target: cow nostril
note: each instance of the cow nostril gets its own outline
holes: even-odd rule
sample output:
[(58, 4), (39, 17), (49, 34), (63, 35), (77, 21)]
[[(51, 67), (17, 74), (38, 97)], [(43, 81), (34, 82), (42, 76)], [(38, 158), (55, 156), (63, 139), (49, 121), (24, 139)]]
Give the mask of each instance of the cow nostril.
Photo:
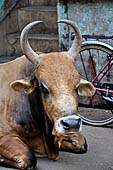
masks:
[(81, 125), (81, 119), (80, 118), (78, 119), (74, 119), (70, 118), (72, 119), (62, 119), (60, 122), (61, 126), (66, 130), (72, 130), (70, 129), (75, 130), (79, 130)]
[(64, 120), (61, 120), (61, 124), (63, 125), (63, 128), (69, 130), (70, 128), (69, 124)]

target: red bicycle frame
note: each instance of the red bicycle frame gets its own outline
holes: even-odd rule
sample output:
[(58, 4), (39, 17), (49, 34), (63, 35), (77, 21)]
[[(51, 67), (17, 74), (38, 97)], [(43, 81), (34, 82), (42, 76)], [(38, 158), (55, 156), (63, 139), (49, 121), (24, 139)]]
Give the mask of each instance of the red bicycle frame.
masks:
[[(92, 82), (93, 85), (96, 79), (97, 80), (98, 77), (101, 75), (101, 77), (98, 79), (98, 82), (100, 82), (104, 76), (107, 74), (107, 72), (110, 70), (113, 64), (113, 56), (102, 69), (94, 78), (91, 82)], [(106, 92), (106, 93), (113, 93), (113, 90), (103, 89), (102, 88), (96, 88), (97, 91)], [(108, 67), (108, 68), (107, 67)], [(107, 68), (107, 69), (106, 68)], [(105, 69), (106, 69), (106, 70)], [(102, 74), (102, 75), (101, 74)]]

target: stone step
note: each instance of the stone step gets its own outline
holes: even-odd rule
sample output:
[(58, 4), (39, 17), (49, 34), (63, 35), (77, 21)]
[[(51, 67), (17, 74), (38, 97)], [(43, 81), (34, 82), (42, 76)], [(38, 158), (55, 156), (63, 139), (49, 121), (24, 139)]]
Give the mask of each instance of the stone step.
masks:
[[(53, 52), (58, 51), (58, 35), (56, 34), (29, 34), (29, 42), (32, 47), (35, 51), (46, 52)], [(12, 48), (11, 51), (12, 49), (12, 55), (18, 54), (17, 55), (17, 56), (21, 56), (23, 54), (21, 50), (20, 43), (20, 33), (15, 33), (17, 34), (11, 34), (7, 35), (8, 42), (9, 42)]]
[(57, 6), (57, 0), (29, 0), (29, 5), (46, 5)]
[(34, 27), (31, 31), (31, 33), (38, 33), (36, 32), (46, 34), (52, 33), (57, 34), (58, 30), (57, 19), (57, 7), (47, 6), (28, 6), (30, 7), (26, 7), (18, 9), (18, 15), (19, 31), (21, 31), (24, 27), (24, 26), (31, 22), (37, 20), (41, 20), (45, 22), (41, 24), (38, 24), (40, 25)]

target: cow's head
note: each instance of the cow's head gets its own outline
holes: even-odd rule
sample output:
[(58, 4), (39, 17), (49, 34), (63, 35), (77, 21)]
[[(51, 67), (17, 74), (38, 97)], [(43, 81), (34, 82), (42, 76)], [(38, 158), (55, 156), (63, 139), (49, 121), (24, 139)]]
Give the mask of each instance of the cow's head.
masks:
[[(41, 21), (36, 21), (31, 23), (26, 26), (22, 32), (21, 37), (21, 45), (23, 52), (27, 58), (31, 63), (35, 65), (35, 78), (40, 88), (41, 96), (43, 105), (46, 113), (48, 117), (54, 125), (53, 128), (52, 133), (55, 137), (55, 144), (56, 144), (63, 149), (72, 150), (76, 152), (87, 152), (87, 146), (86, 141), (81, 133), (82, 123), (80, 118), (78, 115), (78, 95), (85, 96), (91, 96), (94, 94), (95, 90), (92, 84), (85, 80), (80, 78), (76, 69), (75, 70), (74, 61), (80, 50), (82, 40), (80, 30), (74, 22), (67, 20), (61, 20), (60, 23), (66, 23), (70, 25), (74, 29), (76, 37), (71, 47), (68, 52), (57, 52), (45, 54), (44, 53), (40, 54), (35, 53), (29, 44), (28, 39), (28, 33), (31, 28), (35, 25), (41, 23)], [(11, 86), (16, 90), (20, 91), (20, 92), (25, 90), (23, 89), (27, 89), (28, 93), (31, 93), (33, 89), (37, 86), (35, 82), (34, 85), (30, 84), (30, 81), (24, 80), (19, 80), (12, 83)]]

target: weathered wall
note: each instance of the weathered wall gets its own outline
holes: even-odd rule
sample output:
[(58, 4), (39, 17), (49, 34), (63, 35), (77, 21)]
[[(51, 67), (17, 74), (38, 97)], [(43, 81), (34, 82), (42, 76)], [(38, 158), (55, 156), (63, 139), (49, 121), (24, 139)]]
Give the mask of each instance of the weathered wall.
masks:
[[(82, 34), (90, 34), (90, 35), (94, 34), (98, 35), (99, 34), (103, 34), (107, 36), (113, 34), (113, 1), (109, 0), (102, 0), (93, 2), (89, 2), (85, 0), (73, 1), (70, 0), (69, 2), (68, 0), (66, 5), (66, 0), (64, 4), (60, 1), (58, 4), (58, 18), (60, 19), (65, 18), (73, 20), (77, 23), (81, 30)], [(70, 28), (65, 28), (67, 27), (61, 24), (59, 27), (59, 32), (60, 32), (59, 36), (60, 40), (60, 47), (61, 49), (62, 41), (65, 42), (64, 45), (67, 49), (67, 47), (70, 41), (69, 36), (67, 41), (65, 38), (66, 37), (61, 34), (64, 33), (65, 35), (66, 30), (68, 30), (69, 29), (70, 35), (72, 30), (70, 30)], [(113, 45), (113, 41), (109, 42)]]
[(0, 16), (4, 15), (3, 14), (4, 1), (5, 0), (1, 0), (0, 3)]

